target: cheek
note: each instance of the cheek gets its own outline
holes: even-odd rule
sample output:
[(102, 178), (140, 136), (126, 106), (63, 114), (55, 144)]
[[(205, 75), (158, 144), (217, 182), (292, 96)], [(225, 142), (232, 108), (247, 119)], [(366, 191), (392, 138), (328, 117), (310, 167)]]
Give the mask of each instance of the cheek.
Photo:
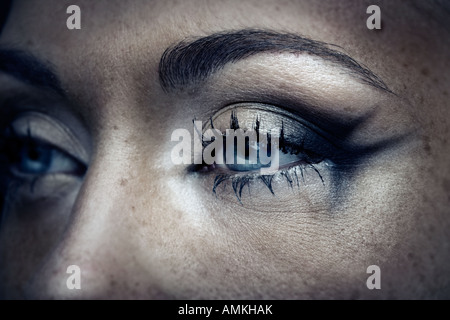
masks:
[(48, 253), (55, 248), (68, 223), (73, 204), (77, 195), (80, 183), (72, 180), (63, 182), (37, 181), (33, 188), (27, 183), (12, 188), (7, 195), (0, 234), (0, 270), (2, 289), (9, 294), (17, 294), (17, 288), (28, 281), (39, 271), (39, 267)]
[[(342, 287), (357, 286), (364, 282), (365, 262), (356, 262), (349, 258), (359, 251), (358, 235), (352, 236), (348, 223), (328, 214), (327, 209), (316, 205), (303, 194), (296, 191), (298, 198), (289, 196), (285, 202), (267, 192), (269, 198), (253, 196), (260, 200), (250, 205), (247, 197), (242, 207), (232, 193), (228, 201), (214, 196), (211, 191), (206, 192), (200, 187), (181, 191), (179, 186), (194, 183), (181, 183), (176, 179), (168, 182), (177, 198), (170, 201), (170, 208), (176, 208), (182, 221), (177, 221), (177, 236), (184, 235), (183, 239), (178, 241), (188, 245), (188, 249), (180, 250), (179, 254), (189, 252), (184, 262), (188, 261), (190, 277), (182, 277), (187, 268), (175, 271), (174, 276), (179, 272), (178, 286), (189, 286), (196, 289), (200, 298), (216, 297), (225, 298), (256, 298), (265, 297), (274, 298), (319, 297), (321, 292), (338, 295)], [(321, 203), (312, 194), (308, 194), (317, 203)], [(233, 193), (230, 185), (226, 191)], [(351, 247), (345, 240), (352, 240)]]
[[(189, 257), (200, 268), (191, 268), (193, 276), (199, 280), (194, 286), (209, 288), (231, 297), (256, 297), (260, 296), (276, 298), (308, 297), (312, 298), (329, 297), (363, 297), (374, 298), (392, 295), (408, 296), (411, 286), (415, 286), (424, 270), (413, 256), (417, 254), (424, 257), (428, 252), (430, 240), (422, 239), (424, 228), (420, 217), (424, 208), (421, 199), (416, 196), (423, 188), (424, 179), (420, 168), (423, 161), (418, 150), (414, 148), (407, 148), (406, 152), (373, 161), (350, 180), (351, 184), (344, 198), (339, 198), (339, 210), (332, 206), (335, 213), (330, 215), (329, 207), (317, 206), (322, 202), (308, 200), (301, 191), (297, 198), (286, 198), (284, 202), (268, 193), (269, 198), (252, 194), (254, 203), (240, 205), (229, 185), (227, 190), (233, 201), (227, 197), (216, 196), (200, 187), (182, 191), (178, 189), (180, 185), (194, 185), (194, 182), (182, 183), (176, 179), (170, 183), (173, 192), (178, 197), (170, 202), (187, 220), (185, 225), (198, 225), (197, 238), (188, 237), (195, 254)], [(367, 268), (372, 265), (379, 265), (383, 275), (383, 291), (371, 291), (366, 288)], [(433, 277), (434, 271), (428, 270), (428, 274)], [(315, 199), (313, 193), (308, 197)], [(306, 186), (304, 192), (309, 192)]]

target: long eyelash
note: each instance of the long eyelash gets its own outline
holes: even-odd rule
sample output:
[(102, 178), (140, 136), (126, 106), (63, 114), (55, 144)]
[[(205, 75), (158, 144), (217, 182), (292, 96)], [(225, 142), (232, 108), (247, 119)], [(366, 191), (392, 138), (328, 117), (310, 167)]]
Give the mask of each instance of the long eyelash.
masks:
[[(26, 131), (26, 137), (21, 137), (14, 128), (14, 127), (10, 125), (5, 128), (2, 133), (0, 139), (1, 139), (0, 152), (1, 156), (0, 163), (0, 175), (3, 176), (4, 180), (0, 187), (0, 191), (4, 193), (6, 189), (6, 181), (10, 181), (12, 177), (7, 167), (16, 161), (18, 161), (17, 156), (24, 145), (27, 145), (32, 148), (36, 146), (36, 143), (31, 130), (31, 127), (28, 123)], [(30, 183), (30, 193), (34, 193), (36, 184), (40, 177), (34, 177)]]
[[(294, 154), (296, 155), (302, 153), (306, 156), (313, 158), (317, 158), (317, 155), (314, 155), (310, 152), (304, 148), (304, 138), (300, 144), (288, 140), (285, 136), (284, 126), (284, 122), (281, 120), (281, 127), (279, 139), (279, 147), (282, 152), (286, 154)], [(194, 128), (197, 133), (201, 138), (203, 148), (207, 147), (210, 144), (215, 140), (215, 136), (210, 139), (205, 139), (204, 135), (200, 131), (195, 125), (196, 118), (193, 118)], [(232, 111), (230, 118), (230, 129), (235, 130), (240, 129), (239, 122), (236, 111)], [(260, 122), (261, 123), (260, 117), (257, 115), (253, 126), (253, 130), (255, 130), (256, 135), (259, 139)], [(266, 138), (270, 147), (271, 137), (271, 132), (266, 132)], [(209, 121), (212, 129), (215, 129), (214, 123), (212, 118), (210, 118)], [(222, 135), (223, 139), (226, 139), (226, 135), (223, 133)], [(318, 163), (324, 159), (319, 159)]]
[[(278, 174), (282, 175), (286, 180), (291, 190), (296, 186), (300, 190), (300, 178), (305, 183), (304, 169), (309, 166), (317, 174), (324, 185), (325, 185), (323, 177), (319, 171), (314, 165), (314, 163), (305, 159), (305, 164), (293, 166), (282, 170), (272, 175), (259, 175), (254, 173), (245, 175), (220, 174), (215, 177), (213, 185), (212, 191), (217, 197), (217, 188), (221, 185), (225, 186), (225, 182), (230, 181), (233, 190), (238, 201), (242, 206), (242, 195), (243, 189), (247, 186), (250, 195), (250, 183), (255, 180), (261, 180), (273, 195), (275, 195), (272, 184), (274, 176)], [(284, 122), (282, 120), (279, 141), (279, 147), (282, 152), (286, 154), (298, 154), (303, 153), (306, 157), (317, 158), (317, 155), (313, 155), (304, 148), (304, 139), (299, 143), (294, 143), (285, 138)], [(230, 129), (236, 130), (240, 128), (236, 110), (232, 111), (230, 118)], [(214, 137), (209, 141), (205, 140), (203, 135), (194, 124), (195, 131), (201, 136), (203, 148), (214, 142)], [(257, 114), (253, 128), (259, 138), (259, 134), (261, 119)], [(214, 123), (212, 118), (209, 119), (211, 128), (215, 129)], [(271, 141), (270, 131), (267, 134), (267, 141)], [(324, 159), (316, 159), (318, 163)], [(300, 171), (300, 177), (297, 171)], [(192, 122), (195, 122), (195, 117)], [(225, 138), (225, 133), (222, 137)]]
[(272, 182), (274, 175), (261, 175), (259, 177), (268, 188), (273, 195), (274, 195), (274, 192), (272, 186)]
[[(281, 172), (281, 176), (282, 174), (286, 179), (290, 188), (292, 189), (293, 187), (293, 180), (290, 174), (288, 173), (290, 172)], [(299, 184), (296, 185), (299, 187)], [(298, 178), (297, 181), (298, 183)]]
[(6, 162), (8, 163), (11, 161), (15, 161), (18, 159), (14, 159), (13, 156), (17, 155), (20, 150), (22, 146), (27, 145), (28, 147), (35, 148), (37, 145), (36, 140), (33, 135), (31, 130), (31, 126), (28, 124), (26, 131), (27, 133), (25, 137), (19, 135), (12, 125), (9, 126), (4, 129), (2, 134), (0, 138), (1, 138), (2, 142), (0, 147), (0, 151), (2, 155), (6, 155)]
[(312, 163), (308, 163), (308, 166), (312, 168), (317, 174), (321, 180), (323, 182), (321, 183), (325, 185), (324, 180), (322, 176), (318, 170)]
[[(198, 119), (194, 118), (192, 121), (194, 125), (194, 129), (198, 136), (201, 137), (202, 147), (204, 148), (206, 147), (214, 141), (215, 137), (212, 137), (211, 141), (207, 141), (204, 137), (203, 133), (198, 129), (195, 123), (195, 121)], [(215, 130), (212, 118), (210, 118), (211, 128)]]
[(239, 122), (238, 120), (236, 111), (232, 111), (231, 114), (230, 125), (230, 129), (236, 130), (240, 128), (239, 126)]
[[(227, 181), (231, 181), (231, 185), (238, 201), (242, 206), (242, 192), (245, 186), (247, 186), (250, 194), (250, 182), (256, 180), (261, 180), (266, 186), (273, 195), (275, 195), (272, 184), (274, 176), (278, 174), (282, 175), (286, 180), (289, 186), (292, 190), (295, 186), (300, 190), (300, 179), (305, 182), (304, 177), (304, 168), (302, 165), (298, 165), (285, 169), (284, 169), (279, 172), (272, 175), (262, 175), (252, 174), (236, 176), (225, 174), (217, 175), (215, 178), (212, 191), (217, 196), (217, 188), (222, 184)], [(312, 168), (319, 177), (325, 186), (325, 183), (322, 176), (317, 168), (312, 164), (308, 164), (305, 166)], [(300, 171), (300, 178), (298, 172), (296, 171)]]
[(216, 194), (216, 188), (223, 182), (231, 178), (230, 177), (229, 175), (217, 175), (215, 178), (212, 191), (213, 191), (214, 194)]

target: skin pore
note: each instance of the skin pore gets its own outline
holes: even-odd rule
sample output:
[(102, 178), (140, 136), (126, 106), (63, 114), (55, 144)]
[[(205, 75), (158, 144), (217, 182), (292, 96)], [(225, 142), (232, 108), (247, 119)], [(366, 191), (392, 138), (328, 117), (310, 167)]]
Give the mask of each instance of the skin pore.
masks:
[[(341, 298), (450, 298), (450, 164), (448, 89), (450, 44), (446, 27), (417, 9), (414, 2), (380, 1), (384, 29), (375, 32), (366, 28), (368, 1), (206, 1), (77, 1), (82, 13), (82, 30), (66, 29), (68, 0), (23, 1), (14, 1), (10, 16), (0, 37), (0, 49), (26, 51), (54, 71), (62, 88), (61, 92), (0, 70), (0, 104), (2, 140), (39, 141), (53, 158), (61, 160), (39, 177), (22, 157), (3, 179), (8, 182), (0, 232), (0, 298), (252, 298), (294, 299)], [(257, 114), (266, 128), (286, 125), (286, 135), (320, 157), (312, 167), (304, 164), (275, 175), (270, 188), (259, 176), (245, 184), (239, 202), (233, 189), (233, 173), (212, 192), (215, 178), (227, 168), (198, 170), (171, 162), (171, 133), (181, 127), (193, 132), (193, 118), (209, 123), (210, 117), (221, 131), (229, 128), (230, 112), (220, 112), (233, 105), (241, 126), (252, 127)], [(164, 89), (159, 71), (162, 54), (183, 41), (193, 42), (202, 37), (241, 30), (265, 30), (279, 34), (293, 34), (328, 44), (329, 49), (349, 56), (382, 80), (388, 91), (369, 84), (343, 65), (314, 53), (270, 50), (227, 63), (200, 82)], [(67, 268), (71, 264), (81, 267), (82, 290), (67, 290)], [(367, 269), (371, 264), (381, 267), (381, 290), (367, 290)], [(291, 188), (287, 180), (302, 172), (305, 176)]]

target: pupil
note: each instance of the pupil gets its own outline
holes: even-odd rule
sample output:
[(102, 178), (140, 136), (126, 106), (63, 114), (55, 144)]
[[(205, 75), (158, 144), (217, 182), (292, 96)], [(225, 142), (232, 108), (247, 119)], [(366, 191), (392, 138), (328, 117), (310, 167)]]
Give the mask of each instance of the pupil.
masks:
[(35, 148), (30, 148), (28, 152), (28, 156), (31, 160), (35, 161), (39, 159), (41, 154), (40, 154), (39, 150), (38, 150)]

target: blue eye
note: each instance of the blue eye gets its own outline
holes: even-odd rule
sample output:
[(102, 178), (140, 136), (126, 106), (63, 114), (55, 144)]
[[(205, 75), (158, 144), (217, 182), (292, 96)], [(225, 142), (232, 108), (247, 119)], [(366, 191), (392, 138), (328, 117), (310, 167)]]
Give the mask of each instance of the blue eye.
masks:
[[(226, 164), (226, 167), (232, 171), (243, 172), (251, 171), (255, 171), (260, 169), (264, 167), (270, 167), (270, 164), (265, 165), (261, 164), (257, 156), (257, 163), (253, 164), (249, 164), (249, 157), (250, 149), (254, 149), (255, 154), (259, 154), (261, 152), (267, 152), (270, 157), (270, 152), (266, 151), (266, 148), (262, 148), (258, 142), (254, 145), (250, 145), (246, 140), (245, 147), (245, 154), (241, 154), (235, 144), (234, 149), (234, 159), (231, 160), (232, 164)], [(238, 165), (239, 161), (245, 162), (245, 164), (239, 164)], [(225, 160), (228, 160), (225, 155)]]
[(24, 141), (20, 139), (14, 142), (15, 146), (14, 148), (9, 148), (9, 158), (10, 170), (21, 174), (38, 175), (42, 175), (54, 173), (80, 174), (84, 174), (86, 167), (73, 157), (53, 146), (41, 143), (31, 140)]
[(17, 165), (17, 169), (24, 173), (37, 174), (42, 174), (48, 172), (51, 167), (52, 163), (54, 159), (53, 154), (54, 153), (52, 149), (46, 147), (38, 146), (25, 145), (21, 148), (19, 157), (20, 161)]
[[(332, 159), (340, 156), (340, 149), (332, 143), (317, 131), (308, 126), (300, 119), (278, 108), (254, 103), (244, 103), (238, 107), (244, 115), (243, 121), (238, 120), (236, 104), (225, 108), (210, 119), (204, 132), (203, 140), (204, 152), (211, 152), (211, 157), (216, 161), (211, 164), (209, 159), (200, 166), (189, 169), (204, 173), (216, 173), (213, 184), (212, 190), (215, 195), (219, 185), (229, 182), (240, 204), (244, 186), (250, 187), (250, 183), (260, 181), (268, 187), (269, 191), (273, 194), (272, 182), (275, 175), (285, 178), (289, 187), (299, 186), (301, 180), (304, 180), (304, 171), (308, 169), (313, 171), (321, 182), (325, 184), (323, 177), (316, 166), (326, 161), (324, 165), (332, 163)], [(212, 137), (209, 129), (216, 130)], [(222, 139), (222, 143), (215, 143), (217, 139)], [(245, 141), (245, 149), (244, 146), (243, 137)]]

